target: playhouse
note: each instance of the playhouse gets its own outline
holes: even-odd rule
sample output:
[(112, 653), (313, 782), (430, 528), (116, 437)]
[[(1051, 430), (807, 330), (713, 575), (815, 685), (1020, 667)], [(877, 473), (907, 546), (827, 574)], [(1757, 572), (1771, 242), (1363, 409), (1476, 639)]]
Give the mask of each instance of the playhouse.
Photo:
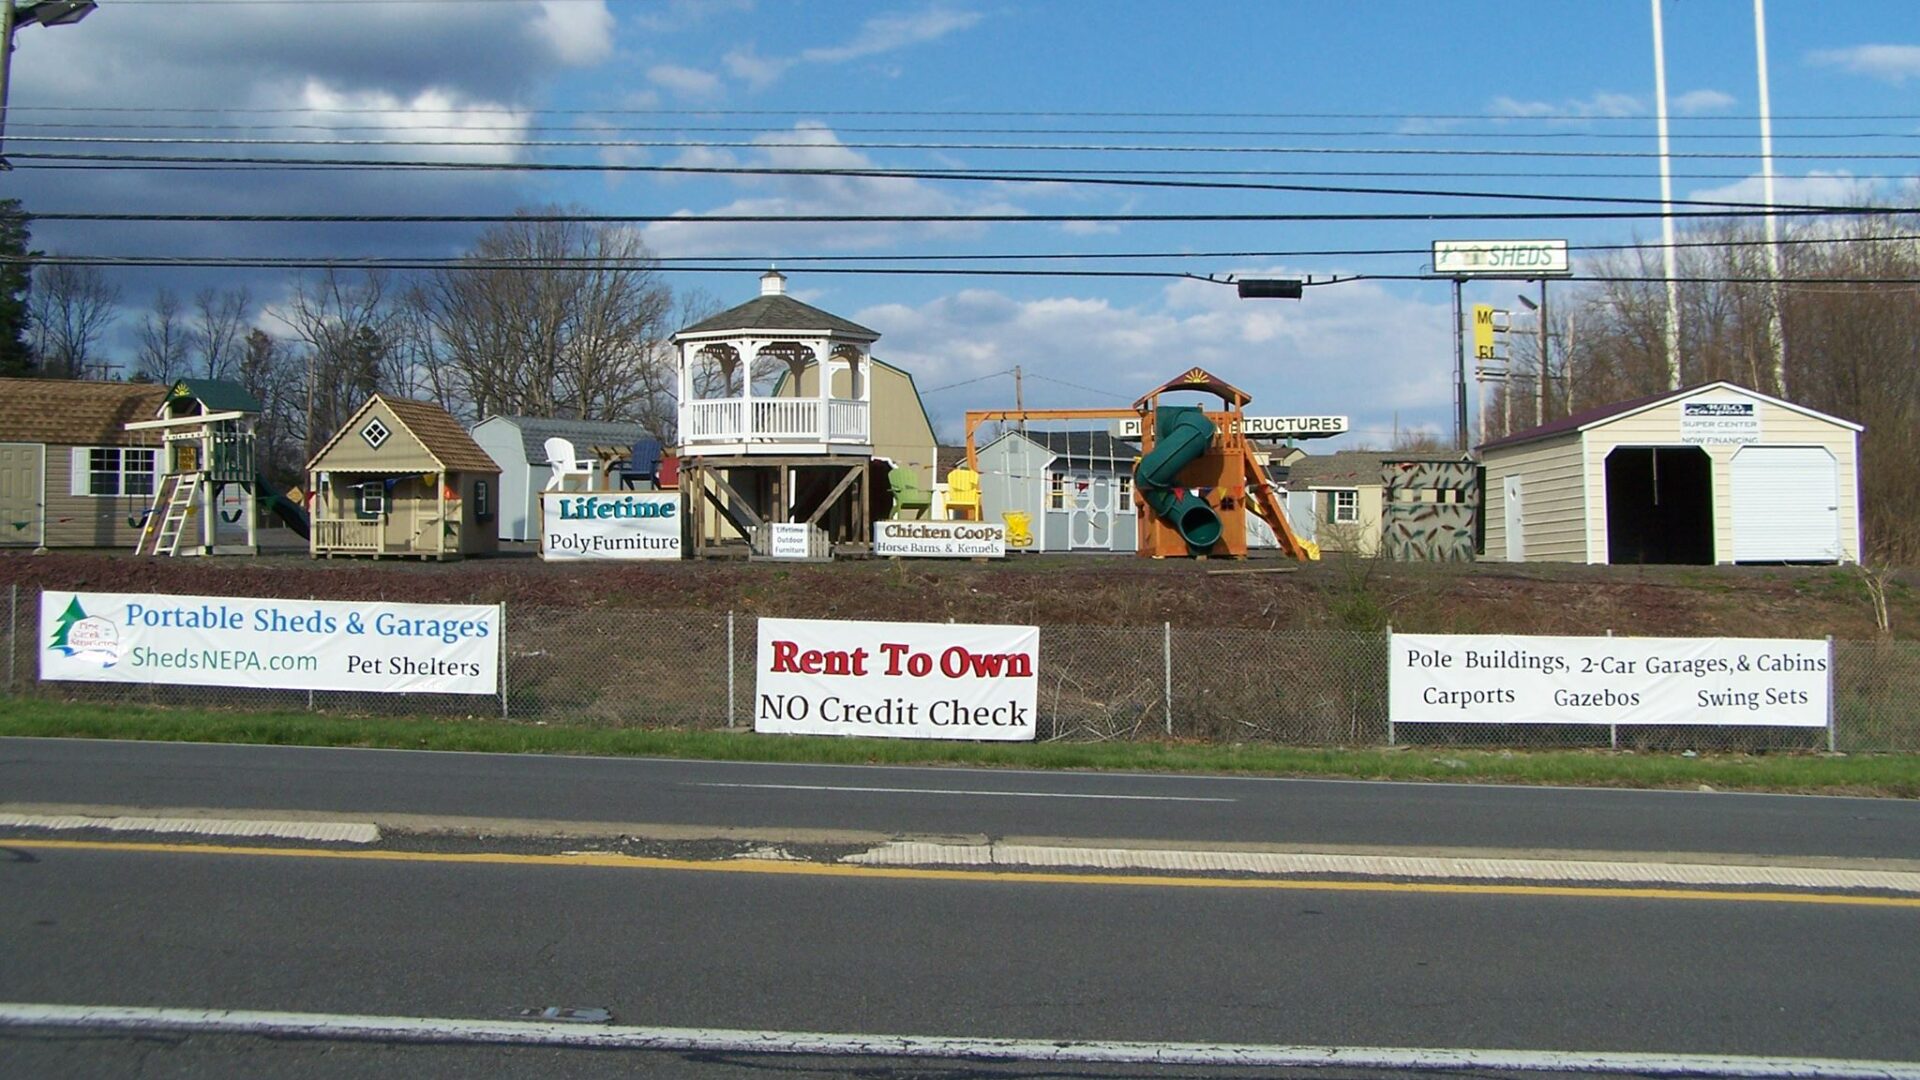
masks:
[(348, 419), (307, 465), (313, 509), (309, 551), (313, 557), (342, 555), (397, 556), (444, 560), (497, 552), (499, 541), (495, 521), (501, 469), (450, 413), (431, 403), (374, 394)]
[[(788, 296), (785, 276), (772, 270), (762, 277), (759, 297), (678, 331), (671, 339), (678, 350), (680, 482), (695, 555), (769, 556), (776, 525), (806, 524), (809, 550), (823, 557), (837, 550), (870, 551), (869, 461), (873, 456), (873, 376), (870, 350), (879, 333)], [(755, 385), (783, 372), (795, 396), (775, 396)], [(803, 377), (810, 366), (825, 374), (808, 380)]]

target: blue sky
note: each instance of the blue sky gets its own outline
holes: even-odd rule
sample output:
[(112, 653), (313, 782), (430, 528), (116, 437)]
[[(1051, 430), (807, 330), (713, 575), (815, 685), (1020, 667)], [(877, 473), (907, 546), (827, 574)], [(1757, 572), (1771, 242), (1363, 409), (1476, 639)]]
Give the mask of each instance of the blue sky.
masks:
[[(1657, 221), (716, 223), (708, 215), (1412, 214), (1556, 209), (1509, 199), (1103, 186), (1037, 177), (1036, 170), (1238, 170), (1189, 180), (1657, 199), (1651, 12), (1647, 2), (1094, 3), (1089, 0), (875, 3), (839, 0), (473, 0), (349, 3), (104, 0), (83, 25), (19, 34), (2, 190), (37, 211), (496, 213), (543, 202), (679, 220), (637, 226), (659, 256), (742, 266), (732, 274), (667, 271), (670, 282), (730, 305), (754, 296), (761, 260), (778, 260), (796, 295), (882, 332), (878, 354), (916, 374), (945, 434), (962, 409), (1010, 406), (1014, 365), (1025, 370), (1029, 405), (1115, 406), (1197, 362), (1254, 394), (1254, 412), (1350, 413), (1360, 438), (1380, 442), (1398, 425), (1446, 430), (1452, 346), (1449, 289), (1441, 282), (1361, 281), (1310, 290), (1305, 301), (1242, 301), (1221, 285), (1161, 278), (836, 275), (809, 272), (807, 258), (847, 256), (846, 266), (921, 255), (997, 256), (969, 266), (1257, 275), (1420, 274), (1434, 239), (1565, 238), (1577, 245), (1658, 237)], [(1766, 5), (1780, 201), (1894, 197), (1920, 169), (1920, 21), (1910, 0), (1774, 0)], [(1670, 0), (1663, 6), (1674, 152), (1675, 164), (1677, 199), (1759, 199), (1753, 6), (1750, 0)], [(479, 226), (90, 224), (46, 221), (35, 225), (37, 247), (87, 255), (457, 255)], [(599, 172), (81, 171), (30, 155), (69, 151), (522, 163), (1004, 170), (1020, 182)], [(285, 288), (285, 275), (242, 270), (117, 272), (136, 311), (162, 283), (180, 292), (245, 283), (269, 305)], [(1467, 301), (1510, 304), (1513, 284), (1474, 283)], [(1152, 253), (1151, 259), (1013, 260), (1008, 256)], [(1394, 252), (1387, 255), (1234, 255), (1229, 252)], [(109, 136), (163, 142), (65, 142)]]

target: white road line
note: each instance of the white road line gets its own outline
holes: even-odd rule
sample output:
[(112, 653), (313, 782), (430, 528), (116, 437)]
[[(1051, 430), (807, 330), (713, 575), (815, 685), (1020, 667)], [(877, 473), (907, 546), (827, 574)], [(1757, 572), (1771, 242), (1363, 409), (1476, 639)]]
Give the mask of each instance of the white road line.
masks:
[(232, 1034), (351, 1041), (517, 1045), (686, 1052), (784, 1054), (1071, 1063), (1203, 1066), (1255, 1068), (1325, 1067), (1462, 1071), (1594, 1072), (1720, 1078), (1806, 1078), (1810, 1080), (1920, 1080), (1920, 1063), (1837, 1059), (1653, 1053), (1594, 1053), (1551, 1051), (1110, 1041), (1065, 1041), (589, 1025), (536, 1021), (482, 1020), (249, 1011), (0, 1003), (0, 1027), (58, 1028), (135, 1033)]
[(119, 832), (162, 833), (233, 837), (258, 837), (354, 843), (373, 843), (380, 839), (378, 826), (362, 822), (288, 821), (171, 817), (52, 815), (0, 813), (0, 827), (64, 830), (98, 829)]
[(1763, 886), (1817, 889), (1870, 889), (1920, 894), (1920, 872), (1795, 866), (1549, 859), (1534, 859), (1043, 846), (1015, 844), (949, 844), (915, 841), (896, 841), (844, 857), (841, 862), (874, 866), (1006, 866), (1233, 872), (1276, 875), (1323, 874), (1421, 879), (1682, 884), (1686, 885)]
[(1231, 803), (1239, 800), (1226, 797), (1189, 797), (1110, 794), (956, 789), (932, 789), (858, 786), (704, 782), (691, 782), (691, 786), (703, 787), (902, 794), (980, 796), (1174, 802)]

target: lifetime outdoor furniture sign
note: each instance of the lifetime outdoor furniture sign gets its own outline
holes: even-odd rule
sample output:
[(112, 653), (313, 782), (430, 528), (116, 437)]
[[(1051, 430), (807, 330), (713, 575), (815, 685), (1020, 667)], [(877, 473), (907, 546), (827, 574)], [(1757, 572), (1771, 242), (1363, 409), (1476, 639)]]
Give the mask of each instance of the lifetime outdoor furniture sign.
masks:
[(759, 620), (755, 718), (756, 732), (935, 739), (1023, 741), (1035, 739), (1039, 632), (1038, 627), (968, 624), (895, 623), (764, 618)]
[(619, 560), (678, 559), (682, 557), (682, 525), (679, 493), (609, 493), (543, 492), (540, 557), (545, 560)]
[(1823, 640), (1719, 638), (1645, 638), (1395, 634), (1390, 638), (1389, 719), (1396, 723), (1443, 723), (1768, 726), (1824, 727), (1829, 723), (1832, 678), (1830, 644)]
[(40, 678), (48, 680), (402, 693), (496, 694), (499, 686), (501, 611), (494, 605), (441, 605), (45, 591), (40, 600)]

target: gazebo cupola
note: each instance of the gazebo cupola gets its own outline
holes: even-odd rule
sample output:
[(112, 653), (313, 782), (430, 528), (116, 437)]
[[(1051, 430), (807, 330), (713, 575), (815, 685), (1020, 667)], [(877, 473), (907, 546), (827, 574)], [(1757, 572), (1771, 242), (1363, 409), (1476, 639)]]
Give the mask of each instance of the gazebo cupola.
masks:
[[(671, 338), (678, 350), (679, 438), (680, 456), (796, 455), (867, 456), (872, 453), (870, 351), (879, 333), (788, 296), (785, 276), (772, 269), (762, 277), (759, 297), (682, 329)], [(771, 397), (771, 378), (780, 372), (784, 364), (793, 396)], [(812, 394), (800, 397), (803, 371), (818, 366)], [(764, 381), (756, 393), (756, 375)]]

